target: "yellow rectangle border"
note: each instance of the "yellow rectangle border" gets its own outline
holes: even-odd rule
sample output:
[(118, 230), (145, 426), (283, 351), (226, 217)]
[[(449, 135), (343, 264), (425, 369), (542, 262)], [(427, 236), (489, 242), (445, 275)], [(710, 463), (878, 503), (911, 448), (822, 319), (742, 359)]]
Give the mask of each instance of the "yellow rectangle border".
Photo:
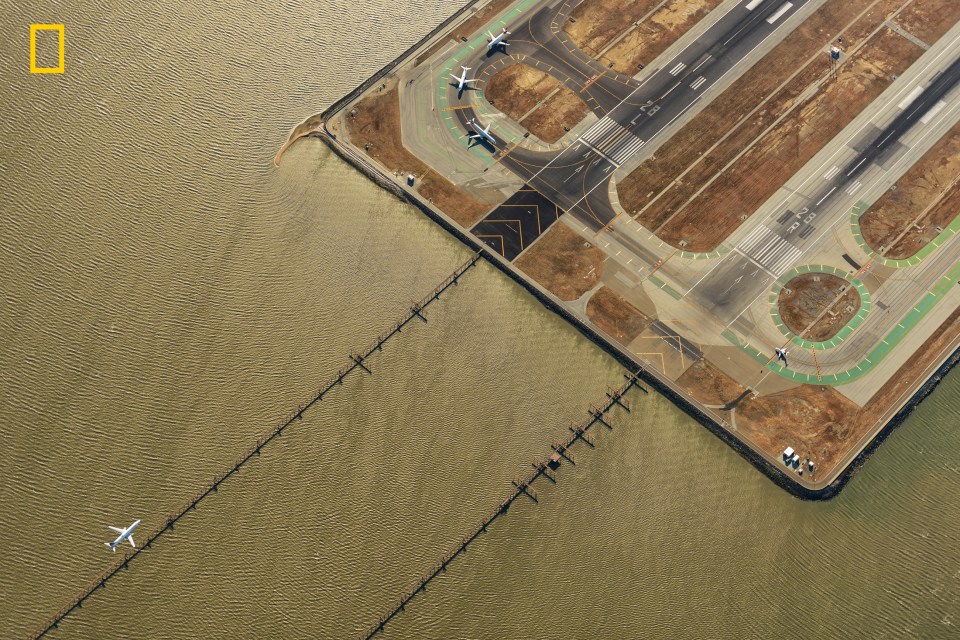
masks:
[[(64, 72), (65, 50), (65, 33), (63, 24), (30, 24), (30, 71), (32, 74), (51, 73), (55, 73), (59, 74)], [(59, 45), (59, 63), (57, 67), (37, 67), (36, 62), (36, 35), (38, 31), (56, 31), (59, 35), (58, 39)]]

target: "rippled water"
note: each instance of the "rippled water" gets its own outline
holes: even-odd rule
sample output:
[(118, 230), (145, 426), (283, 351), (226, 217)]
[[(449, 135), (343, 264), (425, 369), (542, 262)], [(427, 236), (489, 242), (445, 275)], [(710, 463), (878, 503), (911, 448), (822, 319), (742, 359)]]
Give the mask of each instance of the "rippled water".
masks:
[[(277, 170), (270, 161), (291, 126), (344, 94), (453, 11), (447, 3), (162, 3), (16, 4), (0, 0), (4, 97), (1, 102), (0, 341), (1, 436), (0, 637), (24, 637), (111, 562), (106, 527), (141, 518), (150, 529), (333, 372), (468, 253), (418, 212), (381, 191), (315, 141), (298, 142)], [(787, 496), (663, 398), (633, 394), (635, 412), (618, 415), (614, 432), (597, 432), (597, 450), (577, 449), (577, 465), (559, 470), (557, 485), (539, 485), (540, 505), (520, 502), (386, 628), (385, 638), (659, 637), (955, 637), (960, 619), (960, 447), (956, 428), (959, 379), (953, 374), (885, 444), (837, 500), (805, 504)], [(67, 620), (55, 638), (355, 637), (500, 500), (515, 477), (621, 376), (617, 365), (490, 267), (482, 265), (372, 362), (373, 377), (353, 377)], [(59, 77), (26, 74), (29, 22), (64, 22), (67, 30), (67, 72)]]

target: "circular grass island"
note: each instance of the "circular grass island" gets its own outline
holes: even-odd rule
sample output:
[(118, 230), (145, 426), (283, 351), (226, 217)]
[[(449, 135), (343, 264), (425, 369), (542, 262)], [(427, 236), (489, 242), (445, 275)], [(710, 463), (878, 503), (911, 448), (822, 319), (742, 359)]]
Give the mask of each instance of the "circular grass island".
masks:
[(780, 291), (777, 302), (779, 315), (789, 330), (798, 336), (814, 342), (826, 341), (833, 337), (855, 317), (861, 306), (861, 298), (857, 289), (847, 280), (836, 275), (820, 272), (810, 272), (798, 275), (786, 282)]

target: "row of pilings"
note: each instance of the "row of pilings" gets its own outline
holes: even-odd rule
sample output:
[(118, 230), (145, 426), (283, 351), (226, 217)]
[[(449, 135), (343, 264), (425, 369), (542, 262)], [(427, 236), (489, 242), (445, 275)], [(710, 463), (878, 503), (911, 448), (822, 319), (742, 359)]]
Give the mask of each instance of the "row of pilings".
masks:
[(588, 432), (594, 425), (600, 424), (612, 431), (612, 426), (608, 421), (608, 415), (617, 405), (629, 412), (629, 406), (624, 396), (635, 386), (646, 394), (648, 390), (639, 384), (640, 369), (629, 375), (625, 375), (626, 382), (618, 389), (608, 389), (605, 400), (598, 406), (591, 405), (588, 412), (590, 418), (584, 422), (577, 422), (568, 427), (569, 434), (551, 444), (551, 453), (545, 458), (537, 458), (531, 463), (532, 471), (511, 481), (512, 488), (474, 528), (459, 538), (451, 549), (446, 553), (397, 598), (396, 604), (362, 632), (360, 640), (369, 640), (382, 631), (389, 622), (403, 611), (408, 603), (420, 593), (425, 591), (430, 582), (446, 571), (451, 562), (466, 551), (469, 545), (481, 535), (495, 520), (504, 515), (515, 501), (524, 496), (537, 504), (538, 498), (532, 485), (543, 477), (554, 483), (556, 479), (550, 474), (558, 469), (563, 460), (575, 465), (574, 457), (570, 450), (579, 440), (591, 448), (595, 446)]
[(146, 537), (144, 543), (138, 548), (127, 551), (124, 556), (108, 568), (87, 586), (79, 592), (62, 608), (41, 625), (30, 637), (34, 639), (41, 638), (54, 629), (72, 612), (82, 607), (84, 602), (98, 590), (106, 587), (108, 581), (121, 571), (128, 568), (130, 562), (152, 546), (162, 535), (173, 530), (175, 525), (191, 511), (195, 509), (202, 500), (217, 492), (220, 486), (252, 459), (259, 456), (262, 449), (283, 434), (284, 430), (303, 418), (304, 413), (336, 387), (342, 385), (345, 378), (359, 369), (368, 374), (372, 373), (366, 362), (374, 354), (381, 351), (386, 342), (401, 332), (406, 325), (416, 319), (426, 323), (428, 319), (422, 314), (428, 306), (439, 299), (446, 290), (458, 284), (460, 278), (480, 260), (481, 254), (477, 252), (459, 266), (428, 294), (418, 301), (414, 302), (398, 321), (393, 324), (385, 334), (380, 335), (366, 348), (350, 354), (350, 364), (340, 369), (306, 402), (299, 405), (273, 426), (263, 432), (246, 452), (231, 465), (211, 479), (203, 489), (185, 502), (177, 509), (169, 513), (165, 520)]

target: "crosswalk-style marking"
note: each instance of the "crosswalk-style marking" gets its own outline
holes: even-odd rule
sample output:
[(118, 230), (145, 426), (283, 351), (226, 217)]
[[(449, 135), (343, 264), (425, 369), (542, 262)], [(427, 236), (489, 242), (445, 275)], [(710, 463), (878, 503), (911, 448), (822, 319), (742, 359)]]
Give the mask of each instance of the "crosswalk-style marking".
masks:
[(859, 181), (855, 181), (851, 186), (846, 189), (846, 194), (852, 195), (856, 193), (863, 184)]
[(833, 166), (828, 172), (823, 175), (824, 179), (830, 181), (838, 172), (839, 174), (840, 169), (838, 166)]
[(699, 76), (690, 86), (691, 88), (695, 90), (699, 88), (701, 86), (706, 82), (706, 78), (703, 76)]
[(686, 67), (686, 63), (680, 62), (674, 68), (669, 71), (670, 75), (676, 76), (678, 74)]
[(776, 276), (778, 276), (795, 263), (802, 256), (802, 251), (798, 249), (792, 244), (761, 224), (737, 245), (738, 250), (752, 259)]

